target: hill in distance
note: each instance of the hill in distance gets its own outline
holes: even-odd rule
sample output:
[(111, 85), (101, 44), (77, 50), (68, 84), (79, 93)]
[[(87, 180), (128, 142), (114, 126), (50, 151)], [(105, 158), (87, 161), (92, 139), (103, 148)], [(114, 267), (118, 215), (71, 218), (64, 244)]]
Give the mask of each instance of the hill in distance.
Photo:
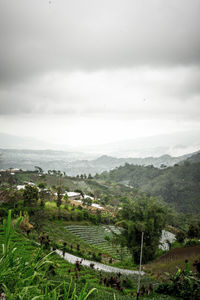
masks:
[[(63, 151), (47, 150), (30, 150), (8, 149), (0, 149), (0, 169), (17, 168), (27, 170), (33, 170), (35, 166), (40, 166), (44, 171), (53, 170), (58, 170), (66, 172), (67, 175), (71, 176), (75, 176), (79, 174), (93, 174), (100, 173), (111, 170), (117, 167), (125, 165), (127, 163), (137, 165), (153, 165), (154, 167), (171, 166), (192, 156), (192, 154), (189, 154), (177, 157), (172, 157), (169, 155), (165, 155), (158, 157), (136, 158), (117, 158), (105, 155), (99, 157), (91, 160), (91, 155), (80, 153)], [(80, 157), (85, 159), (79, 159)]]
[(164, 201), (174, 206), (177, 211), (187, 213), (200, 213), (200, 153), (197, 153), (179, 164), (161, 169), (151, 166), (140, 166), (128, 164), (102, 174), (101, 177), (105, 178), (109, 181), (127, 185), (137, 189), (150, 195), (162, 197)]

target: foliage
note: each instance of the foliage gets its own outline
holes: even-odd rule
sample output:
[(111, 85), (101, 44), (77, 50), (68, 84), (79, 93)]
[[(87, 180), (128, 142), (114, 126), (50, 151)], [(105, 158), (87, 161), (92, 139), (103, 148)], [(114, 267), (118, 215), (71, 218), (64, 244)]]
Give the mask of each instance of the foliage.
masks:
[(85, 197), (82, 201), (83, 205), (86, 206), (84, 205), (88, 206), (91, 206), (92, 204), (92, 199), (88, 197), (86, 199)]
[(190, 163), (186, 163), (162, 169), (155, 168), (152, 166), (139, 166), (128, 164), (126, 164), (109, 172), (105, 172), (100, 175), (101, 180), (105, 178), (113, 182), (121, 183), (125, 183), (141, 191), (149, 194), (155, 196), (161, 196), (165, 202), (172, 204), (176, 209), (177, 211), (187, 213), (196, 213), (200, 212), (199, 192), (200, 190), (200, 163)]
[(69, 199), (67, 193), (66, 193), (63, 198), (67, 204), (69, 201)]
[(4, 221), (3, 252), (0, 258), (0, 294), (4, 293), (6, 299), (10, 300), (13, 299), (38, 299), (57, 300), (64, 297), (67, 300), (86, 300), (96, 289), (94, 288), (87, 292), (87, 283), (78, 294), (76, 285), (72, 284), (72, 279), (68, 287), (63, 283), (60, 284), (51, 280), (48, 280), (48, 274), (49, 270), (53, 270), (53, 263), (49, 259), (52, 253), (43, 256), (43, 252), (42, 248), (38, 250), (36, 256), (27, 258), (20, 256), (15, 245), (12, 241), (12, 237), (22, 220), (22, 217), (18, 219), (14, 228), (13, 229), (11, 218), (11, 210), (8, 214), (8, 219)]
[(194, 238), (195, 239), (190, 239), (186, 241), (185, 246), (188, 247), (200, 245), (200, 241), (199, 240)]
[(58, 186), (56, 190), (57, 190), (57, 197), (56, 204), (58, 208), (59, 218), (60, 216), (60, 207), (62, 203), (62, 193), (61, 195), (62, 191), (61, 186)]
[(9, 252), (10, 248), (10, 244), (11, 238), (16, 230), (20, 224), (23, 218), (21, 217), (17, 220), (16, 225), (14, 227), (12, 226), (11, 217), (11, 210), (9, 210), (8, 215), (7, 222), (5, 219), (3, 222), (4, 238), (4, 242), (2, 246), (3, 248), (3, 255), (6, 256)]
[(140, 253), (141, 237), (141, 233), (144, 232), (143, 259), (143, 264), (153, 259), (155, 255), (157, 249), (159, 245), (159, 241), (166, 222), (167, 216), (167, 211), (166, 207), (162, 202), (155, 198), (143, 196), (144, 197), (138, 197), (134, 199), (128, 203), (124, 204), (123, 208), (119, 214), (120, 221), (117, 223), (124, 229), (120, 236), (121, 237), (121, 241), (124, 245), (124, 241), (131, 252), (135, 263), (139, 263)]
[(175, 275), (169, 278), (171, 282), (167, 282), (159, 284), (158, 289), (157, 287), (156, 292), (175, 296), (179, 297), (182, 299), (200, 300), (200, 279), (190, 270), (190, 266), (188, 261), (186, 261), (185, 270), (178, 269), (178, 270)]
[(75, 189), (74, 192), (80, 193), (83, 198), (84, 196), (84, 195), (83, 191), (79, 189)]
[(43, 183), (39, 183), (38, 186), (40, 189), (44, 189), (46, 185), (44, 184), (46, 183), (41, 182)]
[(41, 167), (37, 166), (35, 166), (36, 171), (40, 173), (43, 173), (43, 171)]
[(23, 192), (11, 189), (9, 192), (9, 202), (8, 202), (10, 206), (14, 209), (15, 209), (19, 201), (23, 198), (22, 193)]
[(196, 238), (200, 237), (200, 226), (197, 224), (190, 224), (189, 227), (187, 234), (188, 238)]
[(37, 204), (37, 202), (39, 198), (38, 190), (36, 186), (28, 185), (26, 185), (24, 190), (23, 193), (24, 204), (26, 208), (27, 208), (30, 213), (32, 213), (34, 209)]
[(23, 217), (22, 221), (21, 221), (19, 226), (21, 230), (22, 230), (29, 233), (33, 228), (33, 225), (29, 223), (29, 216), (27, 212), (25, 212)]
[(181, 230), (177, 232), (176, 237), (177, 242), (182, 243), (183, 243), (186, 238), (186, 233), (183, 231)]

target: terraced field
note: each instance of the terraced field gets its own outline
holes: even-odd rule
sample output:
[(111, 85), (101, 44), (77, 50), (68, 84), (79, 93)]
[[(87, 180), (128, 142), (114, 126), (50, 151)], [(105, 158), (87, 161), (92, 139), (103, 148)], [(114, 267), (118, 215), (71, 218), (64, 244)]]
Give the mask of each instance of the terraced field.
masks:
[[(120, 259), (120, 255), (121, 251), (120, 247), (112, 244), (111, 242), (106, 239), (106, 236), (110, 238), (112, 238), (113, 234), (112, 232), (118, 234), (120, 233), (119, 229), (114, 226), (109, 225), (99, 226), (95, 226), (75, 225), (69, 225), (64, 228), (79, 237), (87, 243), (94, 246), (100, 250), (109, 254), (118, 259)], [(123, 258), (126, 257), (130, 257), (130, 253), (129, 253), (128, 249), (123, 249)]]

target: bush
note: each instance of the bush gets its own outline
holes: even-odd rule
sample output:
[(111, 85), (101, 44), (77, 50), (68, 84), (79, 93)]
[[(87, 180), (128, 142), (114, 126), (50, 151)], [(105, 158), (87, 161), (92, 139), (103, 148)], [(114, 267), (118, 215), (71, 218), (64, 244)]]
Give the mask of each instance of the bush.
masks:
[(191, 239), (187, 241), (186, 240), (185, 246), (187, 247), (200, 245), (200, 240), (193, 238), (195, 239)]
[(104, 238), (105, 240), (110, 241), (111, 241), (111, 240), (110, 236), (106, 235)]
[(196, 238), (200, 236), (200, 229), (198, 225), (196, 224), (190, 224), (189, 227), (187, 234), (188, 238)]
[(123, 287), (124, 287), (128, 289), (132, 289), (134, 287), (134, 283), (133, 282), (130, 278), (126, 278), (126, 280), (123, 280), (123, 285), (122, 283)]
[(184, 299), (189, 300), (187, 299), (196, 300), (200, 300), (200, 283), (199, 278), (196, 277), (194, 273), (190, 270), (190, 266), (187, 260), (185, 270), (178, 269), (177, 273), (173, 276), (170, 279), (171, 282), (166, 282), (159, 284), (158, 288), (156, 290), (157, 293), (160, 293), (175, 296), (179, 298), (180, 299)]
[(81, 212), (80, 210), (77, 214), (77, 221), (82, 221), (84, 217), (83, 214), (82, 210)]
[(95, 225), (97, 225), (98, 224), (97, 217), (96, 215), (90, 214), (90, 216), (89, 217), (91, 222)]
[(184, 242), (186, 237), (186, 233), (183, 231), (179, 231), (176, 235), (176, 239), (179, 243), (183, 243)]

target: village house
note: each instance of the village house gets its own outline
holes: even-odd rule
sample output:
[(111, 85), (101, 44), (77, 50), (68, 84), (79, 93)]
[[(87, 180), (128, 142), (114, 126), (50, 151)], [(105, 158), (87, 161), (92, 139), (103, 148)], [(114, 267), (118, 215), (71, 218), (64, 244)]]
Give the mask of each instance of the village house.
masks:
[(81, 193), (77, 192), (66, 192), (67, 195), (69, 200), (78, 200), (82, 199), (82, 197)]

